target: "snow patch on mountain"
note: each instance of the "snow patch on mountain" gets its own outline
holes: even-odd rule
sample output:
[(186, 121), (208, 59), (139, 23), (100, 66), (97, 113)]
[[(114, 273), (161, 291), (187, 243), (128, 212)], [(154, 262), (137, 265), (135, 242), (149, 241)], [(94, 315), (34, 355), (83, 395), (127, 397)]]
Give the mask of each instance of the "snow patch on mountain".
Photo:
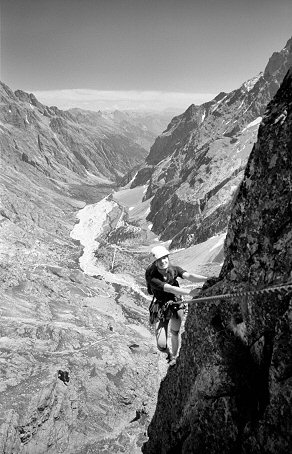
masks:
[(250, 91), (254, 86), (263, 74), (262, 71), (261, 73), (245, 82), (242, 86), (243, 87), (248, 91)]
[(258, 125), (260, 122), (261, 124), (262, 118), (260, 115), (259, 117), (258, 117), (253, 121), (248, 124), (242, 131), (242, 132), (246, 130), (251, 127)]

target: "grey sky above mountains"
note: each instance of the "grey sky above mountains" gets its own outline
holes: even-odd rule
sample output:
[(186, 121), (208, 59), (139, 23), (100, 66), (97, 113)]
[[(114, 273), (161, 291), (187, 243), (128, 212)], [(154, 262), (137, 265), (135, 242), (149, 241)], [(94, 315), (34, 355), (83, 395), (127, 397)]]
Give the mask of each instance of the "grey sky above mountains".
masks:
[(155, 109), (175, 107), (181, 109), (186, 108), (192, 103), (199, 104), (212, 98), (221, 91), (229, 92), (262, 71), (273, 52), (281, 50), (291, 36), (292, 26), (292, 0), (75, 0), (1, 0), (1, 79), (14, 90), (19, 89), (33, 93), (45, 104), (66, 108), (77, 106), (90, 109), (135, 108)]

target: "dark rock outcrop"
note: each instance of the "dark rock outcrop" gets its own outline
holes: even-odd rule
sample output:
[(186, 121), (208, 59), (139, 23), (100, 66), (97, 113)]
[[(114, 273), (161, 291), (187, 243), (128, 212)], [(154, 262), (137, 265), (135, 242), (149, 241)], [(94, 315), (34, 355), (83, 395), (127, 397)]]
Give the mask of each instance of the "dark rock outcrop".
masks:
[(149, 185), (146, 198), (153, 197), (148, 220), (153, 223), (153, 231), (161, 236), (162, 240), (172, 240), (171, 246), (175, 248), (198, 243), (210, 235), (226, 230), (234, 195), (243, 177), (243, 172), (254, 143), (261, 119), (268, 103), (275, 94), (292, 62), (292, 39), (290, 39), (282, 51), (273, 54), (264, 72), (246, 82), (239, 88), (227, 94), (222, 92), (211, 101), (200, 106), (191, 105), (182, 115), (173, 118), (166, 131), (157, 138), (146, 160), (146, 168), (139, 172), (132, 186), (146, 183), (146, 177)]
[[(292, 444), (291, 376), (292, 352), (291, 326), (292, 312), (291, 291), (270, 292), (217, 301), (190, 304), (180, 356), (176, 366), (170, 371), (160, 387), (156, 412), (149, 428), (149, 440), (143, 447), (144, 454), (175, 453), (188, 454), (221, 453), (288, 454)], [(206, 283), (203, 295), (217, 295), (236, 290), (250, 290), (292, 281), (292, 141), (292, 70), (290, 70), (273, 100), (268, 106), (259, 129), (257, 141), (252, 150), (232, 211), (225, 244), (225, 260), (219, 278)]]

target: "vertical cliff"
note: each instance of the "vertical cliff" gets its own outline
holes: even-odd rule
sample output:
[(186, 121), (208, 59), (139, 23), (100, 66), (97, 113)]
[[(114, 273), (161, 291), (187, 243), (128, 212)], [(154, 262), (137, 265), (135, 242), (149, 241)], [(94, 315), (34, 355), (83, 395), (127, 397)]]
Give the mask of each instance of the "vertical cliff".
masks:
[[(157, 409), (148, 430), (149, 439), (143, 448), (144, 454), (175, 453), (245, 453), (270, 454), (288, 453), (292, 443), (292, 412), (291, 408), (292, 372), (291, 322), (292, 318), (291, 292), (256, 294), (230, 300), (225, 299), (204, 303), (191, 303), (179, 359), (175, 368), (171, 369), (160, 387)], [(292, 70), (290, 69), (275, 97), (269, 104), (259, 128), (258, 139), (252, 150), (232, 211), (225, 246), (225, 261), (219, 278), (206, 284), (203, 295), (220, 294), (237, 290), (249, 290), (291, 281), (292, 249), (292, 142)]]

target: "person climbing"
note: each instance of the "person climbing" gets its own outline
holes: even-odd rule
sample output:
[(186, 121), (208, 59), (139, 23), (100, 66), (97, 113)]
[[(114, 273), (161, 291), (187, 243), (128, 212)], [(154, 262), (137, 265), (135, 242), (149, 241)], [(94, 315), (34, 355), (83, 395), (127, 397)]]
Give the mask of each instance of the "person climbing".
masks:
[[(145, 275), (147, 283), (148, 292), (154, 296), (150, 308), (150, 318), (152, 313), (152, 321), (155, 325), (155, 333), (157, 344), (157, 348), (161, 351), (167, 353), (167, 359), (171, 367), (176, 363), (176, 359), (179, 348), (179, 333), (184, 313), (185, 306), (182, 297), (185, 295), (195, 296), (199, 293), (197, 288), (192, 290), (180, 288), (177, 278), (186, 279), (196, 283), (205, 281), (207, 277), (196, 274), (192, 274), (180, 267), (170, 264), (169, 256), (169, 252), (164, 246), (160, 245), (154, 247), (151, 251), (153, 262), (147, 269)], [(168, 346), (168, 329), (171, 334), (171, 352)]]

